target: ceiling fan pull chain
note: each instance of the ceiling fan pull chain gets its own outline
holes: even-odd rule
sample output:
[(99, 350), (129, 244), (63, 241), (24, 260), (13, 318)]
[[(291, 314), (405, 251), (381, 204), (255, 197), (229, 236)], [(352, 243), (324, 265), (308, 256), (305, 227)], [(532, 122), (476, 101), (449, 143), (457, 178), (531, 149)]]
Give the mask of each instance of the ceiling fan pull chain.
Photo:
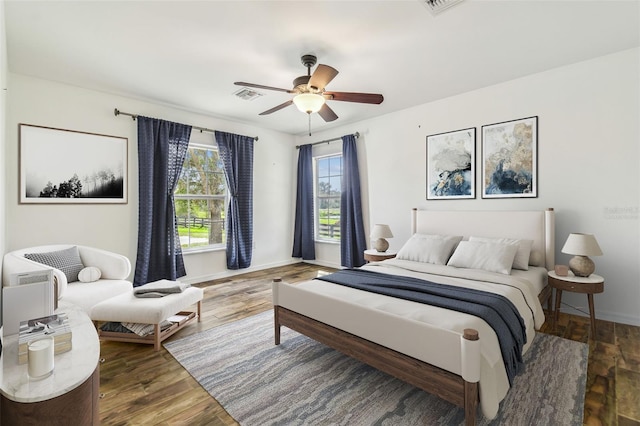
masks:
[(309, 136), (311, 136), (311, 115), (312, 114), (308, 113), (308, 122), (309, 132)]

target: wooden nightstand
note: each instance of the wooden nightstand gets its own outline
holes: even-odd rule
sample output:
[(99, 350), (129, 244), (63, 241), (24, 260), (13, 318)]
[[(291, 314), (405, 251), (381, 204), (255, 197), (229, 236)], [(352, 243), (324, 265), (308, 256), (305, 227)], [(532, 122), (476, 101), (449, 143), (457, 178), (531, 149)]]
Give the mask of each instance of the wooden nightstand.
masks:
[(554, 324), (557, 324), (562, 295), (562, 290), (578, 293), (583, 293), (587, 294), (589, 307), (591, 326), (592, 337), (595, 337), (596, 327), (593, 295), (596, 293), (602, 293), (604, 290), (604, 278), (596, 274), (592, 274), (588, 277), (580, 277), (574, 276), (570, 271), (568, 276), (559, 276), (553, 271), (548, 271), (548, 281), (550, 286), (556, 289), (554, 319)]
[(369, 262), (372, 261), (382, 261), (388, 259), (395, 258), (397, 254), (397, 251), (389, 250), (385, 252), (379, 252), (374, 249), (364, 250), (364, 259)]

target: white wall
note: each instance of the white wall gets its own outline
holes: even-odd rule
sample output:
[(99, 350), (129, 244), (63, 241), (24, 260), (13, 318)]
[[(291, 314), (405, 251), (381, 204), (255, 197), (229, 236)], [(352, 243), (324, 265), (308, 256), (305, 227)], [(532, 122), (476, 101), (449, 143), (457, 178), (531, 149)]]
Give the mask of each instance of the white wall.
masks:
[[(7, 88), (7, 76), (8, 72), (6, 50), (5, 17), (5, 5), (4, 1), (0, 1), (0, 165), (5, 163), (5, 140), (6, 136), (5, 125), (6, 98)], [(0, 253), (5, 253), (5, 234), (6, 230), (5, 207), (5, 178), (4, 174), (0, 173)], [(2, 334), (2, 292), (0, 292), (0, 337)], [(0, 261), (0, 277), (2, 274), (2, 265)]]
[[(1, 198), (5, 203), (7, 226), (6, 250), (52, 243), (71, 243), (95, 246), (124, 254), (135, 264), (137, 245), (138, 200), (137, 153), (137, 127), (131, 118), (124, 116), (114, 117), (114, 109), (229, 132), (259, 137), (254, 154), (254, 237), (256, 241), (251, 268), (239, 271), (227, 271), (224, 250), (185, 255), (186, 281), (197, 282), (250, 270), (291, 263), (292, 220), (291, 171), (294, 138), (289, 135), (114, 95), (93, 91), (17, 74), (9, 73), (10, 92), (8, 97), (6, 153), (6, 196)], [(23, 123), (124, 137), (128, 137), (128, 163), (129, 191), (128, 204), (74, 205), (39, 205), (18, 203), (19, 150), (18, 123)], [(194, 139), (208, 138), (213, 141), (213, 134), (192, 132)]]
[[(515, 80), (324, 132), (315, 133), (312, 137), (298, 137), (296, 143), (301, 144), (327, 139), (358, 131), (362, 135), (359, 141), (359, 162), (366, 165), (366, 170), (361, 170), (362, 185), (368, 189), (369, 223), (389, 223), (395, 236), (389, 240), (392, 249), (399, 249), (410, 235), (410, 211), (413, 207), (437, 210), (519, 210), (555, 208), (557, 221), (556, 263), (567, 264), (570, 257), (559, 252), (570, 232), (586, 232), (595, 234), (605, 255), (594, 258), (597, 273), (605, 277), (605, 293), (595, 296), (596, 313), (599, 318), (640, 325), (640, 229), (638, 219), (640, 187), (639, 167), (640, 65), (638, 48)], [(477, 198), (473, 200), (426, 201), (426, 136), (469, 127), (477, 127), (477, 159), (481, 158), (481, 125), (538, 115), (538, 197), (534, 199), (480, 199), (480, 187), (476, 188)], [(339, 264), (339, 247), (318, 244), (318, 263)], [(588, 312), (586, 296), (565, 293), (562, 301)], [(478, 162), (476, 181), (480, 181), (480, 167)], [(582, 314), (566, 307), (570, 313)]]

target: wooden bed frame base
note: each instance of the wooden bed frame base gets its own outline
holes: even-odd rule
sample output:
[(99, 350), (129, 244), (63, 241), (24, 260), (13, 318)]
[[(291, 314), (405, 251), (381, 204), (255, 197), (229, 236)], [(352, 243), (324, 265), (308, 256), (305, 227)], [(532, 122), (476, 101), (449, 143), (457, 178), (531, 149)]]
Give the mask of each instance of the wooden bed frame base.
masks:
[(460, 376), (354, 335), (315, 320), (277, 305), (274, 308), (275, 342), (277, 346), (280, 342), (280, 327), (285, 326), (386, 373), (461, 407), (465, 409), (465, 424), (470, 425), (476, 425), (476, 413), (479, 400), (478, 383), (467, 382)]
[[(275, 344), (280, 345), (280, 326), (285, 326), (358, 360), (458, 406), (465, 409), (465, 425), (475, 425), (479, 398), (478, 383), (467, 382), (460, 376), (375, 343), (318, 321), (275, 304), (274, 309)], [(538, 296), (541, 303), (550, 307), (551, 295), (551, 287), (547, 285)], [(473, 340), (477, 340), (477, 331), (469, 330), (475, 333), (475, 337), (464, 337)], [(281, 281), (278, 277), (273, 281)]]

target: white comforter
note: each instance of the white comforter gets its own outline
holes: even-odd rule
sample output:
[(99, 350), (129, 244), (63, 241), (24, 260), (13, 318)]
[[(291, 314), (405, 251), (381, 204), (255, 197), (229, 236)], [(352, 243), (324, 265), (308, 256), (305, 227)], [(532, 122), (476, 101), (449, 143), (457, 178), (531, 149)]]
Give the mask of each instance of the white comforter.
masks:
[[(478, 330), (481, 344), (480, 405), (483, 413), (489, 420), (496, 416), (501, 401), (510, 389), (496, 334), (486, 322), (474, 316), (419, 303), (371, 293), (323, 281), (314, 280), (296, 285), (281, 283), (274, 284), (274, 303), (289, 309), (457, 374), (461, 374), (460, 337), (466, 327)], [(523, 353), (527, 351), (535, 335), (535, 330), (544, 323), (544, 314), (537, 295), (546, 282), (546, 269), (533, 267), (528, 271), (515, 271), (510, 275), (400, 260), (393, 259), (364, 265), (362, 269), (397, 275), (410, 276), (440, 283), (477, 289), (503, 295), (515, 305), (523, 319), (526, 327), (527, 343), (523, 349)]]

